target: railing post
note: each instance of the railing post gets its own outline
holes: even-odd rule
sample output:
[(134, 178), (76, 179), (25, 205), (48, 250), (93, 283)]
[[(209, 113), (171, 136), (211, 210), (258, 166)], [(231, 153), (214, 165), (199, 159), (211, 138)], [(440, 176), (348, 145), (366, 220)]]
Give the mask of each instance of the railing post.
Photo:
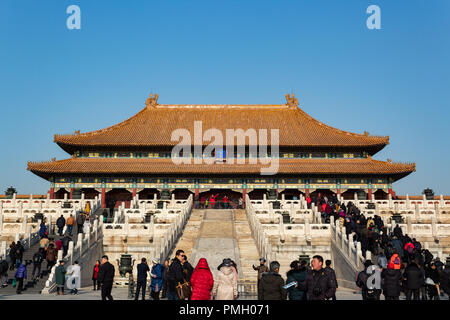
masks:
[(83, 233), (79, 233), (78, 236), (77, 242), (77, 246), (79, 246), (79, 251), (81, 257), (82, 254), (82, 248), (83, 244), (82, 246), (83, 238)]
[(349, 234), (348, 239), (348, 255), (351, 259), (352, 253), (352, 248), (354, 245), (353, 234)]
[(67, 254), (67, 256), (70, 256), (70, 263), (72, 263), (72, 259), (74, 248), (74, 243), (75, 242), (71, 241), (69, 243)]
[(31, 249), (29, 248), (33, 245), (31, 243), (32, 239), (32, 235), (31, 230), (32, 232), (32, 227), (33, 226), (29, 225), (27, 227), (27, 238), (29, 239), (28, 244), (28, 248), (26, 249)]
[(344, 226), (341, 231), (341, 249), (345, 250), (344, 249), (345, 247), (346, 231), (346, 227)]

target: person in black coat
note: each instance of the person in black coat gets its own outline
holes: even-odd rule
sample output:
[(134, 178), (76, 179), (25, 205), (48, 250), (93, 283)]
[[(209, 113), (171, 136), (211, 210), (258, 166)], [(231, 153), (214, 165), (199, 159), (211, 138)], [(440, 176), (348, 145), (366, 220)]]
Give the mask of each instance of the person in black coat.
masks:
[[(338, 284), (336, 274), (334, 269), (332, 268), (331, 267), (331, 260), (326, 260), (325, 264), (326, 264), (325, 270), (329, 273), (329, 275), (335, 283), (336, 290), (338, 288)], [(334, 294), (331, 298), (332, 300), (336, 300), (336, 295)]]
[(1, 260), (0, 263), (0, 287), (4, 287), (7, 286), (7, 273), (9, 268), (8, 263), (6, 260)]
[(69, 242), (72, 241), (72, 240), (70, 236), (67, 235), (61, 239), (63, 251), (63, 257), (65, 257), (66, 256), (68, 252)]
[(180, 300), (177, 293), (176, 286), (180, 283), (184, 283), (185, 279), (184, 276), (183, 267), (181, 262), (184, 261), (184, 250), (177, 250), (175, 257), (169, 267), (167, 275), (167, 294), (168, 300)]
[(313, 269), (308, 273), (304, 284), (299, 286), (299, 289), (307, 292), (307, 300), (327, 300), (332, 298), (336, 291), (336, 283), (329, 274), (323, 267), (323, 259), (320, 255), (315, 255), (312, 260), (312, 265)]
[(401, 285), (402, 275), (400, 270), (395, 270), (393, 263), (389, 263), (388, 268), (383, 270), (381, 274), (383, 293), (385, 297), (385, 300), (399, 300), (401, 289)]
[(429, 265), (430, 266), (425, 268), (425, 277), (430, 279), (434, 282), (434, 286), (433, 284), (427, 284), (428, 293), (430, 301), (431, 300), (440, 300), (440, 296), (439, 296), (437, 287), (438, 287), (440, 280), (440, 276), (436, 267), (434, 263), (432, 263)]
[(272, 261), (270, 264), (270, 272), (263, 272), (258, 289), (258, 296), (260, 300), (286, 300), (287, 296), (287, 291), (283, 287), (285, 283), (283, 279), (279, 273), (280, 264), (276, 261)]
[(444, 267), (446, 268), (441, 272), (440, 279), (440, 285), (441, 289), (449, 296), (450, 299), (450, 264), (448, 264)]
[(66, 223), (66, 221), (62, 214), (58, 219), (57, 218), (56, 224), (58, 228), (58, 232), (61, 237), (63, 233), (63, 229)]
[(108, 256), (104, 255), (101, 260), (102, 263), (100, 269), (98, 273), (98, 283), (100, 284), (102, 292), (101, 294), (102, 296), (102, 300), (107, 300), (105, 299), (113, 300), (113, 297), (111, 296), (111, 292), (114, 279), (115, 272), (115, 268), (114, 267), (108, 260)]
[(406, 267), (403, 276), (406, 282), (406, 300), (411, 300), (412, 297), (415, 300), (419, 300), (419, 290), (424, 284), (423, 274), (418, 265), (416, 261), (413, 261)]
[(194, 269), (190, 263), (188, 262), (187, 257), (185, 254), (182, 262), (181, 262), (183, 267), (183, 271), (185, 275), (184, 277), (186, 280), (186, 281), (190, 282), (191, 277), (194, 270)]
[(167, 274), (169, 267), (169, 265), (170, 261), (166, 259), (164, 262), (164, 267), (162, 271), (162, 291), (161, 298), (163, 299), (167, 297)]
[(16, 246), (15, 242), (12, 242), (10, 246), (10, 249), (9, 254), (11, 266), (10, 264), (10, 270), (14, 270), (16, 263)]
[(140, 290), (142, 287), (142, 300), (145, 300), (145, 295), (147, 280), (148, 273), (150, 269), (147, 263), (146, 258), (141, 258), (141, 263), (137, 265), (137, 285), (136, 289), (135, 300), (138, 300)]

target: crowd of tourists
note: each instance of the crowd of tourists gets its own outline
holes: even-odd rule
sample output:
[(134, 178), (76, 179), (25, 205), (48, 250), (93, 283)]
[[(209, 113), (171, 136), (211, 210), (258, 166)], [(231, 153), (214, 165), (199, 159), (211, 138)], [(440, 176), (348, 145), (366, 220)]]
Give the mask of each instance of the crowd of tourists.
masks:
[(226, 195), (216, 194), (212, 194), (209, 196), (201, 196), (199, 200), (196, 200), (196, 208), (199, 209), (239, 209), (243, 208), (243, 198), (241, 197), (235, 202)]
[[(91, 225), (88, 213), (80, 213), (75, 220), (72, 213), (66, 220), (62, 214), (55, 222), (59, 239), (50, 238), (48, 228), (43, 220), (39, 226), (38, 234), (40, 238), (38, 250), (33, 255), (31, 260), (25, 261), (23, 257), (25, 249), (21, 241), (12, 242), (9, 247), (9, 267), (7, 259), (0, 261), (0, 283), (2, 287), (7, 287), (8, 277), (7, 271), (15, 271), (13, 279), (13, 287), (16, 287), (16, 293), (21, 294), (23, 290), (23, 286), (24, 280), (28, 279), (27, 266), (32, 264), (33, 268), (30, 280), (36, 283), (51, 271), (52, 267), (57, 263), (58, 251), (62, 250), (63, 257), (67, 255), (70, 241), (72, 241), (73, 232), (73, 228), (76, 222), (78, 233), (87, 233)], [(79, 271), (77, 267), (69, 269), (69, 275), (76, 275)], [(42, 267), (43, 262), (46, 262), (46, 266)], [(65, 226), (67, 231), (63, 232)], [(71, 292), (75, 293), (78, 291), (74, 290)]]
[[(407, 234), (404, 235), (401, 228), (397, 225), (392, 232), (388, 232), (385, 228), (380, 241), (377, 241), (373, 247), (369, 247), (378, 255), (376, 262), (378, 266), (374, 267), (372, 260), (366, 260), (364, 268), (358, 275), (357, 284), (361, 289), (364, 300), (379, 300), (382, 292), (387, 300), (398, 300), (402, 291), (404, 292), (407, 300), (428, 300), (438, 300), (445, 294), (450, 295), (450, 264), (445, 265), (441, 262), (439, 256), (435, 258), (429, 250), (422, 248), (422, 244), (414, 238), (411, 239)], [(373, 273), (381, 271), (381, 288), (371, 287), (367, 280)]]
[[(217, 268), (218, 271), (215, 280), (206, 258), (200, 258), (195, 268), (189, 263), (183, 250), (177, 250), (175, 256), (172, 261), (166, 260), (162, 266), (156, 259), (152, 261), (153, 265), (150, 271), (145, 258), (137, 265), (138, 279), (135, 297), (137, 301), (142, 292), (142, 300), (145, 300), (145, 290), (149, 272), (151, 277), (150, 290), (150, 295), (155, 301), (165, 297), (169, 300), (234, 300), (239, 298), (238, 285), (238, 269), (236, 263), (231, 258), (225, 258)], [(326, 267), (323, 266), (323, 258), (319, 256), (314, 256), (310, 267), (306, 261), (294, 261), (290, 264), (291, 269), (287, 274), (286, 284), (280, 273), (280, 264), (276, 261), (270, 262), (270, 269), (265, 265), (266, 261), (261, 257), (259, 266), (252, 266), (258, 272), (257, 293), (259, 300), (286, 300), (289, 296), (289, 300), (321, 300), (336, 299), (335, 295), (337, 284), (335, 272), (331, 267), (331, 261), (326, 260)], [(287, 283), (290, 287), (284, 287)]]

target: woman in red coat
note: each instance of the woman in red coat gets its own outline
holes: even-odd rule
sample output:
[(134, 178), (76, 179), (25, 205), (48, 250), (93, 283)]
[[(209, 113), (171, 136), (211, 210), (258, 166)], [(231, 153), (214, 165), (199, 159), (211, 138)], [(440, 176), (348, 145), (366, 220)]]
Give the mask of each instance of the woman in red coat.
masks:
[(193, 289), (191, 300), (211, 300), (211, 293), (214, 283), (213, 276), (211, 272), (206, 259), (202, 257), (195, 268), (193, 273), (191, 277), (191, 285)]

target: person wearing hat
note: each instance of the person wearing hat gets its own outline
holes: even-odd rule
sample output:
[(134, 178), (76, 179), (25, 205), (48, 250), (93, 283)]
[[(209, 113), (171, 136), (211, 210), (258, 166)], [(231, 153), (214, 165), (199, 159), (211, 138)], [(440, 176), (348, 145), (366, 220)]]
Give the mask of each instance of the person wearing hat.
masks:
[(219, 267), (220, 268), (215, 281), (214, 280), (213, 295), (213, 299), (222, 300), (233, 300), (237, 298), (237, 279), (232, 267), (231, 259), (224, 259), (222, 263)]
[(161, 292), (162, 286), (162, 281), (163, 265), (159, 263), (159, 259), (153, 257), (152, 261), (153, 265), (151, 271), (151, 297), (155, 300), (159, 300), (160, 290)]
[(141, 263), (137, 265), (137, 284), (136, 289), (135, 300), (139, 300), (138, 299), (141, 287), (142, 289), (142, 300), (145, 300), (145, 294), (147, 282), (147, 274), (150, 270), (146, 260), (146, 258), (141, 258)]
[(258, 271), (257, 279), (258, 293), (259, 291), (259, 287), (261, 278), (263, 273), (265, 272), (269, 272), (269, 270), (267, 266), (265, 264), (266, 261), (265, 258), (261, 258), (259, 259), (260, 265), (256, 267), (253, 264), (252, 266), (255, 271)]
[(59, 267), (58, 265), (55, 269), (55, 276), (57, 291), (56, 295), (58, 295), (60, 294), (60, 290), (62, 291), (61, 294), (64, 295), (64, 290), (66, 270), (64, 266), (65, 262), (64, 260), (60, 260), (59, 263)]

